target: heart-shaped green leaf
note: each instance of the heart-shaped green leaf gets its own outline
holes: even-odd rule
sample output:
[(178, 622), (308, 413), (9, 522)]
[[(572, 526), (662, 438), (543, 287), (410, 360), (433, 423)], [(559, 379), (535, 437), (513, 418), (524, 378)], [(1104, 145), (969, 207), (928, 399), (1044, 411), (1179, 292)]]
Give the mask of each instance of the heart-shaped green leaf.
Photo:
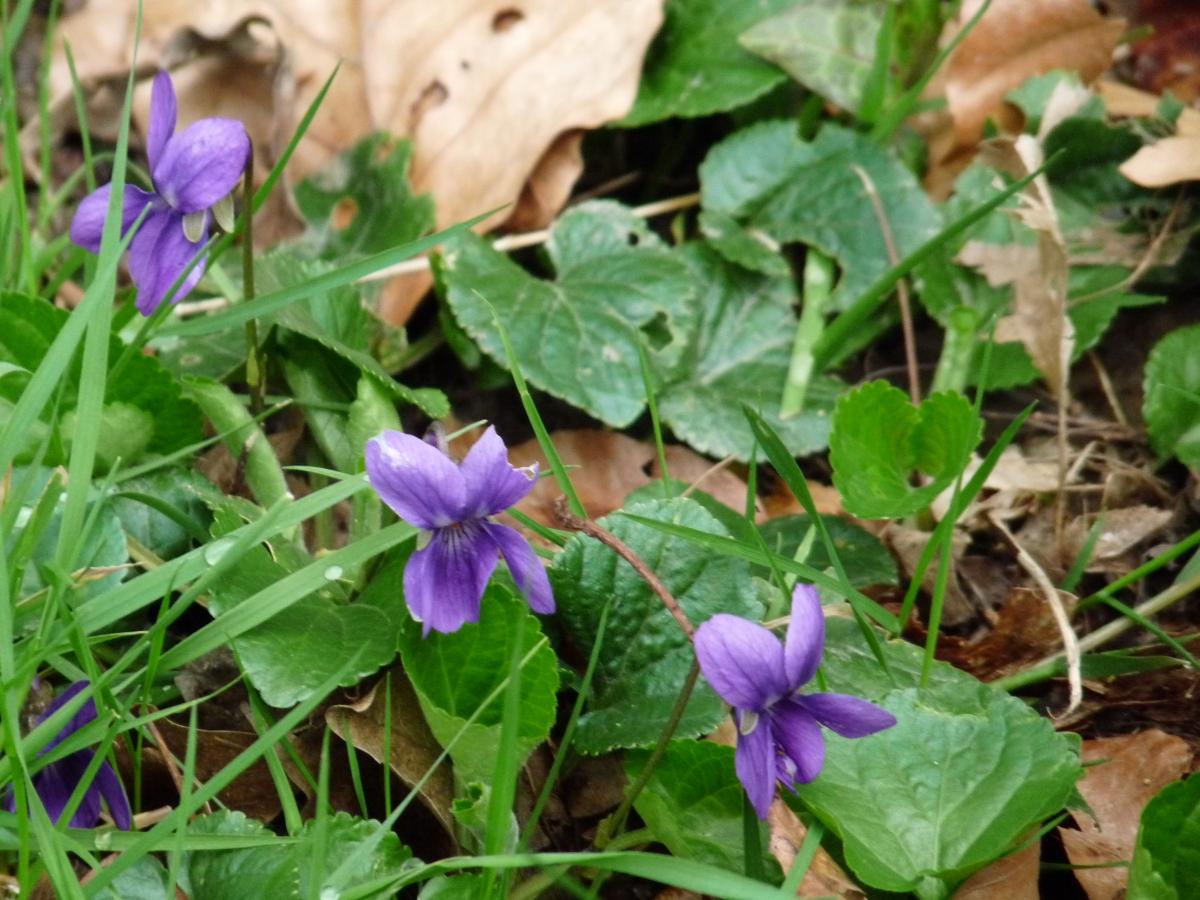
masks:
[(1200, 881), (1195, 877), (1200, 870), (1200, 777), (1193, 775), (1186, 780), (1167, 785), (1147, 804), (1143, 811), (1134, 855), (1129, 872), (1127, 900), (1198, 900), (1200, 896)]
[(1175, 456), (1192, 468), (1200, 469), (1200, 325), (1192, 325), (1172, 331), (1154, 347), (1146, 364), (1144, 415), (1151, 444), (1156, 453), (1164, 458)]
[[(981, 436), (982, 423), (967, 400), (957, 393), (936, 393), (917, 408), (912, 406), (905, 393), (883, 381), (870, 382), (838, 400), (829, 448), (835, 486), (840, 490), (846, 511), (865, 519), (899, 518), (914, 513), (929, 505), (964, 469)], [(930, 483), (918, 488), (909, 483), (914, 468), (931, 479)]]
[(645, 409), (645, 389), (638, 348), (645, 347), (655, 372), (662, 376), (676, 368), (694, 329), (696, 286), (687, 265), (667, 249), (642, 220), (614, 201), (597, 201), (578, 206), (557, 219), (546, 248), (557, 275), (553, 282), (537, 279), (481, 238), (467, 232), (448, 241), (436, 269), (440, 290), (463, 329), (496, 361), (507, 367), (507, 356), (488, 303), (502, 319), (527, 381), (583, 409), (614, 427), (625, 427)]

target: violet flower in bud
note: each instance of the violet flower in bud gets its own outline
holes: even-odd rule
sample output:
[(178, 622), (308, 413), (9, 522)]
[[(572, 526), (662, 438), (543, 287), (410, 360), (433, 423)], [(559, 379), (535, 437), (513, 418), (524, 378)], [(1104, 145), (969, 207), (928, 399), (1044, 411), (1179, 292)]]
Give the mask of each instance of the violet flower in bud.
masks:
[[(57, 823), (95, 755), (92, 749), (82, 749), (45, 766), (32, 777), (33, 786), (51, 821)], [(108, 761), (102, 761), (69, 823), (74, 828), (92, 828), (100, 819), (102, 800), (107, 803), (109, 812), (117, 826), (124, 831), (131, 828), (131, 809), (119, 778)], [(44, 756), (68, 737), (97, 718), (96, 701), (88, 699), (58, 734), (37, 755)], [(86, 680), (72, 684), (57, 697), (37, 721), (39, 725), (89, 685)], [(7, 811), (15, 812), (15, 798), (10, 794), (2, 804)]]
[(739, 730), (735, 759), (737, 774), (761, 820), (766, 818), (775, 793), (776, 780), (793, 790), (796, 783), (809, 783), (818, 777), (824, 762), (825, 745), (821, 724), (845, 738), (864, 737), (897, 724), (894, 715), (861, 698), (833, 693), (799, 693), (799, 689), (814, 677), (822, 659), (825, 634), (824, 614), (815, 588), (800, 584), (794, 590), (790, 621), (784, 646), (768, 629), (732, 614), (717, 614), (702, 624), (695, 633), (695, 651), (703, 674), (718, 695), (735, 707)]
[(444, 633), (456, 632), (465, 622), (478, 622), (482, 595), (501, 554), (534, 611), (552, 614), (555, 606), (547, 574), (530, 545), (516, 530), (490, 520), (528, 494), (537, 482), (538, 466), (517, 469), (508, 462), (506, 448), (491, 426), (458, 466), (435, 445), (398, 431), (386, 431), (367, 442), (365, 454), (369, 480), (384, 502), (406, 521), (426, 532), (406, 567), (404, 581), (405, 599), (414, 618), (423, 623), (425, 636), (432, 630)]
[[(228, 231), (233, 224), (231, 193), (242, 175), (252, 149), (241, 121), (215, 117), (198, 120), (176, 135), (177, 103), (171, 77), (164, 71), (155, 76), (152, 88), (147, 150), (155, 193), (148, 192), (128, 184), (124, 186), (121, 233), (125, 234), (148, 205), (149, 210), (130, 246), (129, 271), (138, 290), (137, 307), (147, 317), (157, 308), (176, 279), (205, 246), (213, 216)], [(98, 254), (112, 185), (101, 186), (80, 203), (69, 232), (73, 243)], [(190, 292), (204, 273), (205, 259), (201, 259), (192, 269), (173, 299), (177, 302)]]

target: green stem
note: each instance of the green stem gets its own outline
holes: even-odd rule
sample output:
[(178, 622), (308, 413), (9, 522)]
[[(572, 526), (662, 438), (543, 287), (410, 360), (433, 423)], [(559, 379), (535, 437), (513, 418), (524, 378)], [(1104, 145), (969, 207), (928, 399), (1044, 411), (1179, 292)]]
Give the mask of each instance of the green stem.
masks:
[(955, 391), (963, 394), (970, 374), (980, 316), (973, 308), (961, 306), (952, 311), (944, 336), (944, 342), (932, 385), (931, 392)]
[[(252, 226), (254, 194), (253, 179), (253, 150), (248, 156), (244, 176), (244, 228), (242, 236), (243, 260), (243, 302), (250, 301), (255, 298), (255, 287)], [(250, 391), (250, 406), (252, 414), (256, 415), (263, 411), (266, 388), (265, 361), (260, 350), (256, 319), (252, 318), (245, 323), (247, 346), (246, 378)]]
[(826, 328), (825, 312), (832, 291), (834, 268), (833, 260), (810, 245), (807, 252), (803, 278), (803, 304), (793, 345), (791, 359), (782, 394), (780, 417), (785, 419), (799, 414), (802, 410), (815, 363), (814, 348)]

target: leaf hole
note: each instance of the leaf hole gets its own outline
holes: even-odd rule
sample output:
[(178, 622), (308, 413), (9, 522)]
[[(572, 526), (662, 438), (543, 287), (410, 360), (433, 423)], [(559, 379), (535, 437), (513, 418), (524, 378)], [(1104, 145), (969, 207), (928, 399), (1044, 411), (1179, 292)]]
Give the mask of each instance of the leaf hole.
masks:
[(626, 239), (628, 244), (631, 246), (639, 246), (642, 237), (636, 232), (629, 232)]
[(665, 312), (659, 311), (649, 320), (640, 326), (640, 330), (645, 336), (652, 349), (661, 350), (673, 340), (673, 335), (669, 327), (669, 320)]
[(492, 30), (496, 33), (504, 32), (509, 30), (525, 18), (524, 13), (518, 9), (514, 8), (506, 8), (496, 13), (492, 21)]

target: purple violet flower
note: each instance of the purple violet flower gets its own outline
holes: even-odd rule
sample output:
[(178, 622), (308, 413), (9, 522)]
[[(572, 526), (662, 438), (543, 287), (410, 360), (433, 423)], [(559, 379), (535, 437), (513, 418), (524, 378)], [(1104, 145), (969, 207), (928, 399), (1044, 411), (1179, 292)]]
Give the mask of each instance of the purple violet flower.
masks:
[[(233, 216), (231, 193), (244, 171), (250, 152), (250, 142), (241, 121), (215, 117), (198, 120), (176, 135), (177, 103), (171, 77), (164, 71), (155, 76), (152, 89), (147, 148), (155, 194), (128, 184), (124, 187), (121, 230), (123, 236), (148, 204), (150, 208), (130, 246), (129, 271), (138, 290), (137, 308), (148, 317), (162, 301), (170, 287), (206, 243), (211, 219), (214, 215), (225, 230), (232, 230)], [(112, 185), (101, 186), (80, 203), (69, 231), (73, 243), (98, 254)], [(199, 282), (206, 265), (202, 258), (188, 275), (173, 299), (179, 301)]]
[(501, 554), (535, 612), (553, 613), (555, 606), (547, 574), (530, 545), (516, 530), (490, 520), (528, 494), (537, 483), (538, 465), (517, 469), (508, 462), (505, 445), (491, 426), (457, 466), (444, 451), (416, 437), (396, 431), (386, 431), (367, 442), (365, 454), (369, 480), (384, 502), (406, 521), (430, 534), (422, 537), (404, 572), (404, 588), (407, 605), (427, 636), (431, 629), (447, 634), (458, 630), (465, 622), (478, 622), (482, 595)]
[[(102, 800), (106, 802), (110, 813), (118, 828), (128, 831), (131, 827), (131, 809), (119, 778), (107, 760), (100, 765), (69, 823), (72, 828), (92, 828), (100, 819)], [(33, 786), (52, 822), (57, 822), (65, 810), (69, 800), (95, 755), (92, 749), (81, 749), (44, 767), (33, 776)], [(39, 757), (45, 755), (68, 737), (97, 718), (96, 701), (88, 699), (54, 738), (38, 752)], [(57, 697), (37, 721), (39, 725), (89, 685), (88, 681), (80, 681), (72, 684)], [(15, 797), (11, 795), (4, 800), (4, 808), (10, 812), (15, 811)]]
[(702, 672), (715, 691), (736, 709), (739, 732), (735, 761), (737, 773), (760, 819), (766, 819), (778, 781), (794, 791), (794, 784), (814, 781), (823, 767), (825, 748), (821, 724), (845, 738), (864, 737), (897, 724), (894, 715), (861, 698), (833, 693), (800, 694), (798, 689), (811, 680), (820, 665), (825, 637), (825, 620), (818, 594), (811, 585), (796, 585), (785, 646), (766, 628), (734, 615), (719, 613), (700, 625), (695, 634), (695, 650)]

